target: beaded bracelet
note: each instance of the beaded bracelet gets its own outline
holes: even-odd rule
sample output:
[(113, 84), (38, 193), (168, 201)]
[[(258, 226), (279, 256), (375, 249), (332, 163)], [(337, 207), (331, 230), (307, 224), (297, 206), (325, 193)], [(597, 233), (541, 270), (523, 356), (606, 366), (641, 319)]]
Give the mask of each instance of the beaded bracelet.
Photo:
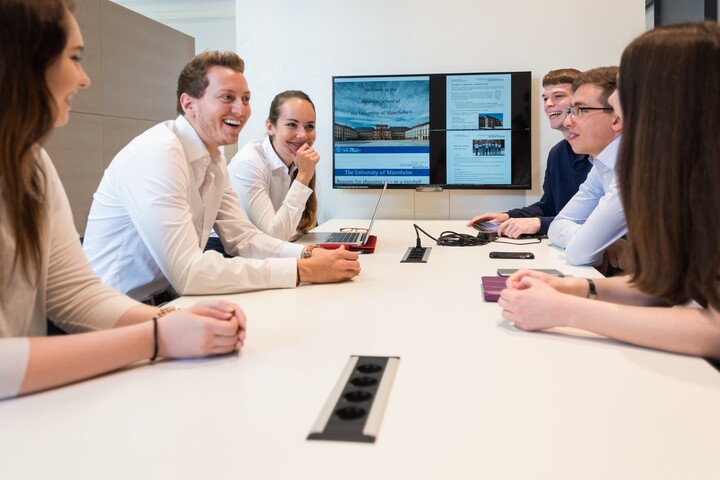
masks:
[(158, 328), (157, 323), (158, 319), (170, 313), (180, 309), (179, 307), (162, 307), (154, 317), (152, 317), (153, 327), (153, 333), (154, 343), (153, 354), (149, 361), (153, 364), (156, 360), (158, 355), (159, 350), (158, 337)]

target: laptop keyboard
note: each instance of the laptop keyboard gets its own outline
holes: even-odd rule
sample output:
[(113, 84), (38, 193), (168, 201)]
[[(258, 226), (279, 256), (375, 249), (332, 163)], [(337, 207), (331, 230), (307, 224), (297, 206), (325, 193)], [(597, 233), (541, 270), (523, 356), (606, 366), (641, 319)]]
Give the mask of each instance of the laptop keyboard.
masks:
[(358, 232), (334, 232), (329, 235), (325, 243), (336, 243), (340, 244), (351, 243), (355, 243), (361, 241), (363, 237), (364, 233)]

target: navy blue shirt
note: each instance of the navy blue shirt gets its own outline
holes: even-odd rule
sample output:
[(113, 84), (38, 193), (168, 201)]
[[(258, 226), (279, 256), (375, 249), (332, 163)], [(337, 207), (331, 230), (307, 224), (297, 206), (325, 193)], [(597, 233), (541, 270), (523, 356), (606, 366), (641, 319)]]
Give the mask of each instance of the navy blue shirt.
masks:
[(510, 210), (506, 213), (512, 218), (525, 217), (539, 217), (541, 224), (539, 234), (546, 235), (550, 225), (554, 218), (577, 192), (580, 186), (585, 180), (592, 166), (587, 155), (580, 155), (575, 153), (567, 140), (563, 139), (551, 149), (548, 155), (546, 171), (543, 186), (543, 195), (539, 201), (526, 207)]

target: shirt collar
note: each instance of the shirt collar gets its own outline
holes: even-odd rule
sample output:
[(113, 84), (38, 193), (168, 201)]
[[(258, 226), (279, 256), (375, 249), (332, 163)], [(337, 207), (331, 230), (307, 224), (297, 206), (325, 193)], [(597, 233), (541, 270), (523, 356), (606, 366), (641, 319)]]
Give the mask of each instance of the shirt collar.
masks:
[(283, 161), (277, 154), (272, 146), (269, 134), (264, 140), (262, 144), (262, 147), (265, 158), (267, 159), (273, 171), (279, 170), (283, 170), (286, 172), (291, 171), (296, 167), (289, 168), (285, 165)]
[(224, 159), (223, 155), (221, 154), (213, 158), (202, 140), (194, 128), (184, 116), (180, 115), (175, 121), (175, 125), (179, 139), (182, 145), (190, 165), (198, 182), (203, 183), (205, 176), (209, 173), (214, 173), (218, 166)]
[(175, 123), (179, 139), (190, 162), (205, 159), (209, 160), (211, 156), (202, 140), (194, 128), (184, 116), (180, 115), (176, 119)]
[(608, 169), (613, 170), (615, 169), (618, 154), (620, 143), (622, 136), (619, 136), (611, 142), (603, 151), (599, 153), (595, 160), (607, 167)]

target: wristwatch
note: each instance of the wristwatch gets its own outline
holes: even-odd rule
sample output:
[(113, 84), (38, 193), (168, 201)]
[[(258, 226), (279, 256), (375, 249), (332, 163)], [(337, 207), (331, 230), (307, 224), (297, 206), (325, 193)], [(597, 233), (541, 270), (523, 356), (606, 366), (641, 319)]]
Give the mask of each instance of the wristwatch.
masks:
[(301, 257), (303, 259), (307, 259), (312, 257), (312, 251), (316, 248), (321, 248), (320, 246), (315, 244), (310, 244), (312, 245), (308, 245), (303, 249)]
[(588, 289), (587, 298), (590, 299), (597, 299), (598, 297), (596, 288), (595, 284), (593, 280), (588, 278), (589, 279), (586, 279), (588, 283)]

